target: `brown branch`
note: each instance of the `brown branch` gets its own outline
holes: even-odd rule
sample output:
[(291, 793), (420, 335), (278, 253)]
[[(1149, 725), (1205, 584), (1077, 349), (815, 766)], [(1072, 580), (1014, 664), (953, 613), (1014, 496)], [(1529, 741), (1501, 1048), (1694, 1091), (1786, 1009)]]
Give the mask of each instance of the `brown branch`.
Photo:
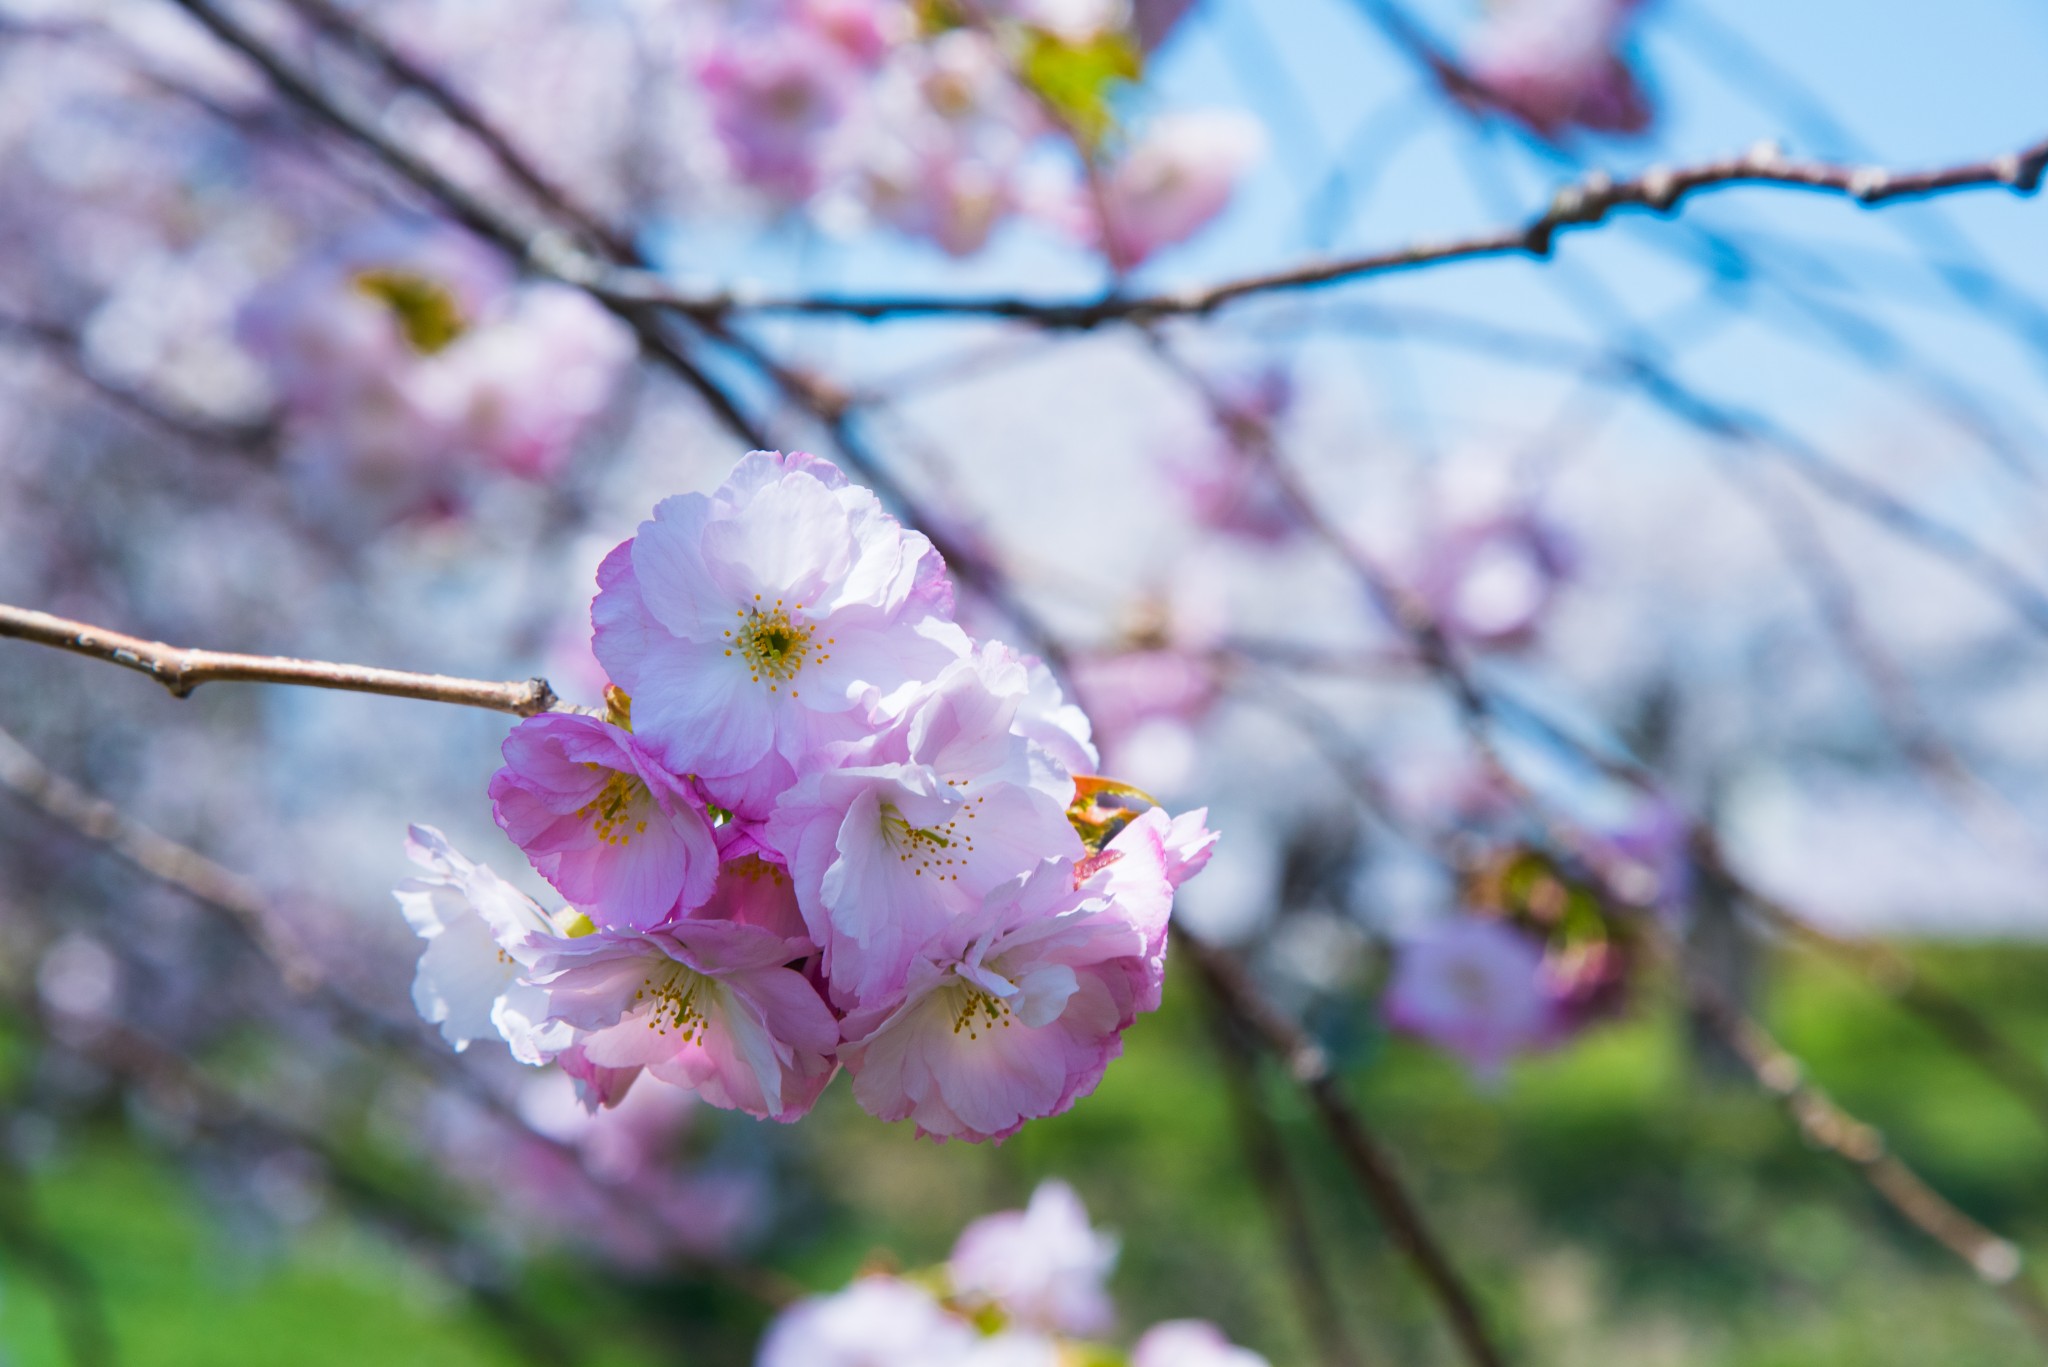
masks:
[(300, 12), (315, 28), (344, 44), (395, 83), (419, 93), (483, 147), (513, 181), (520, 185), (540, 206), (560, 216), (614, 256), (624, 256), (632, 252), (630, 241), (549, 174), (491, 122), (479, 105), (428, 66), (396, 48), (361, 19), (331, 0), (284, 0), (288, 6)]
[[(168, 839), (46, 767), (4, 731), (0, 731), (0, 786), (150, 876), (230, 918), (281, 975), (288, 989), (324, 1010), (358, 1044), (387, 1050), (427, 1079), (463, 1095), (524, 1140), (540, 1145), (566, 1164), (598, 1198), (659, 1240), (668, 1238), (658, 1219), (592, 1172), (577, 1148), (536, 1130), (478, 1076), (411, 1030), (362, 1005), (331, 980), (318, 958), (277, 920), (254, 885), (199, 852)], [(766, 1307), (780, 1307), (802, 1292), (775, 1272), (734, 1260), (689, 1256), (683, 1260), (687, 1269), (729, 1285)]]
[(2019, 1247), (1983, 1227), (1928, 1185), (1917, 1173), (1892, 1154), (1881, 1132), (1847, 1112), (1805, 1078), (1803, 1067), (1758, 1024), (1735, 1009), (1717, 989), (1697, 979), (1689, 984), (1689, 995), (1702, 1020), (1730, 1047), (1762, 1088), (1781, 1101), (1809, 1142), (1851, 1165), (1896, 1212), (1963, 1262), (1981, 1282), (1999, 1292), (2038, 1341), (2048, 1347), (2048, 1306), (2026, 1273)]
[[(1694, 194), (1756, 184), (1805, 189), (1875, 206), (1963, 191), (1998, 187), (2031, 195), (2048, 169), (2048, 139), (1991, 159), (1914, 172), (1828, 162), (1787, 160), (1774, 145), (1761, 145), (1744, 154), (1683, 168), (1656, 167), (1636, 178), (1618, 180), (1598, 171), (1558, 192), (1549, 210), (1525, 224), (1446, 242), (1419, 244), (1373, 254), (1305, 264), (1188, 291), (1063, 303), (1008, 297), (910, 296), (868, 299), (833, 296), (758, 298), (727, 292), (693, 294), (677, 289), (656, 272), (595, 257), (559, 233), (526, 233), (366, 120), (344, 109), (210, 0), (175, 0), (217, 37), (256, 63), (284, 94), (435, 198), (466, 226), (518, 254), (531, 268), (587, 290), (623, 314), (652, 306), (677, 310), (705, 322), (735, 313), (829, 314), (868, 319), (899, 315), (944, 314), (1017, 318), (1048, 327), (1089, 328), (1117, 320), (1142, 321), (1177, 315), (1204, 315), (1248, 295), (1311, 287), (1420, 267), (1504, 255), (1549, 256), (1559, 232), (1597, 225), (1621, 209), (1639, 208), (1666, 215)], [(471, 105), (437, 81), (414, 86), (483, 142), (524, 186), (579, 226), (589, 226), (589, 217), (559, 195), (499, 133)], [(395, 53), (386, 73), (403, 74)]]
[(1395, 1168), (1391, 1157), (1347, 1096), (1326, 1054), (1296, 1022), (1265, 999), (1234, 958), (1175, 926), (1175, 941), (1224, 1008), (1274, 1055), (1306, 1095), (1395, 1242), (1440, 1307), (1467, 1358), (1479, 1367), (1499, 1367), (1507, 1361), (1494, 1343), (1473, 1294), (1450, 1261)]
[(240, 425), (224, 423), (169, 407), (139, 392), (112, 382), (99, 375), (84, 357), (82, 340), (71, 326), (36, 317), (0, 312), (0, 341), (12, 341), (36, 350), (115, 408), (202, 451), (224, 451), (258, 463), (268, 463), (274, 456), (271, 445), (275, 432), (265, 424)]
[(1599, 225), (1621, 210), (1637, 209), (1668, 216), (1691, 196), (1745, 186), (1768, 186), (1811, 191), (1873, 207), (1971, 190), (2001, 187), (2024, 195), (2036, 191), (2048, 166), (2048, 138), (2015, 152), (1979, 161), (1914, 172), (1894, 171), (1878, 166), (1787, 159), (1775, 145), (1760, 145), (1743, 154), (1679, 168), (1659, 167), (1625, 180), (1597, 171), (1560, 190), (1547, 210), (1526, 223), (1450, 240), (1414, 244), (1373, 253), (1308, 263), (1175, 292), (1058, 302), (1011, 296), (757, 296), (734, 293), (687, 293), (646, 272), (599, 272), (584, 282), (600, 294), (704, 316), (744, 313), (831, 315), (873, 320), (899, 316), (972, 316), (1015, 319), (1050, 328), (1087, 329), (1118, 321), (1139, 323), (1175, 316), (1203, 316), (1249, 296), (1304, 289), (1444, 264), (1504, 256), (1548, 257), (1561, 233)]
[(42, 1279), (71, 1362), (77, 1367), (110, 1367), (119, 1360), (101, 1287), (90, 1266), (40, 1218), (29, 1176), (6, 1150), (6, 1145), (0, 1145), (0, 1247), (12, 1250), (21, 1265)]
[(1328, 1270), (1318, 1246), (1305, 1197), (1288, 1160), (1284, 1138), (1262, 1099), (1250, 1042), (1220, 996), (1210, 992), (1204, 1013), (1210, 1023), (1245, 1161), (1268, 1208), (1302, 1318), (1325, 1367), (1363, 1367), (1363, 1359), (1349, 1339)]
[(545, 678), (497, 682), (347, 664), (176, 647), (28, 609), (0, 604), (0, 637), (12, 637), (104, 660), (150, 676), (180, 698), (209, 682), (262, 682), (358, 692), (475, 707), (528, 717), (547, 712), (577, 712), (585, 710), (560, 701)]

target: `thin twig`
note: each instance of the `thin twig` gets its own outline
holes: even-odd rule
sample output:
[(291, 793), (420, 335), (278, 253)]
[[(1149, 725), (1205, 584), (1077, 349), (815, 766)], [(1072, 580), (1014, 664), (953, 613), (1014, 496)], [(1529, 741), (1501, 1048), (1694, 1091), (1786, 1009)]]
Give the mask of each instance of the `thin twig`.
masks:
[(33, 610), (0, 604), (0, 637), (12, 637), (104, 660), (150, 676), (181, 699), (205, 683), (238, 681), (284, 684), (416, 699), (492, 710), (528, 717), (547, 712), (577, 712), (585, 710), (561, 701), (545, 678), (496, 682), (337, 663), (177, 647)]
[(1458, 238), (1305, 263), (1187, 290), (1061, 302), (1014, 296), (760, 296), (735, 292), (690, 293), (646, 272), (598, 272), (581, 281), (601, 295), (708, 316), (742, 313), (831, 315), (863, 319), (943, 315), (1016, 319), (1047, 328), (1090, 329), (1114, 322), (1142, 323), (1175, 316), (1204, 316), (1245, 297), (1310, 288), (1445, 264), (1505, 256), (1548, 257), (1561, 233), (1599, 225), (1621, 210), (1641, 210), (1667, 216), (1693, 195), (1747, 186), (1766, 186), (1811, 191), (1874, 207), (1970, 190), (2002, 188), (2024, 195), (2037, 191), (2048, 162), (2048, 139), (1998, 157), (1915, 172), (1786, 157), (1774, 144), (1683, 168), (1658, 167), (1624, 180), (1597, 171), (1558, 191), (1548, 209), (1527, 222)]
[(527, 1299), (504, 1289), (511, 1279), (501, 1267), (480, 1275), (479, 1261), (491, 1261), (487, 1250), (464, 1236), (444, 1202), (419, 1201), (399, 1192), (385, 1174), (375, 1173), (319, 1128), (302, 1125), (266, 1110), (225, 1087), (152, 1034), (113, 1020), (96, 1020), (88, 1028), (62, 1028), (30, 994), (0, 990), (0, 1008), (45, 1037), (56, 1039), (124, 1083), (124, 1090), (160, 1097), (176, 1096), (198, 1132), (220, 1137), (255, 1136), (268, 1145), (288, 1147), (318, 1160), (333, 1188), (359, 1215), (427, 1257), (473, 1301), (482, 1322), (496, 1330), (518, 1356), (541, 1367), (570, 1367), (585, 1360), (588, 1346), (542, 1317)]
[[(169, 839), (47, 768), (5, 731), (0, 731), (0, 785), (48, 816), (105, 848), (146, 874), (230, 918), (280, 974), (287, 988), (327, 1013), (335, 1025), (362, 1046), (387, 1051), (428, 1080), (460, 1094), (525, 1140), (541, 1146), (574, 1171), (597, 1197), (660, 1241), (669, 1237), (659, 1220), (591, 1171), (580, 1149), (539, 1131), (476, 1074), (411, 1030), (368, 1008), (332, 981), (316, 955), (281, 923), (252, 884), (199, 852)], [(685, 1257), (688, 1270), (729, 1285), (770, 1308), (789, 1302), (799, 1291), (776, 1273), (734, 1260)]]
[(13, 1250), (21, 1265), (35, 1272), (44, 1284), (71, 1362), (77, 1367), (110, 1367), (119, 1360), (101, 1288), (88, 1263), (39, 1219), (30, 1179), (0, 1142), (0, 1246)]
[(1325, 1367), (1363, 1367), (1364, 1361), (1347, 1333), (1329, 1272), (1318, 1245), (1305, 1197), (1290, 1164), (1282, 1134), (1260, 1096), (1259, 1081), (1249, 1045), (1223, 999), (1211, 993), (1205, 1013), (1210, 1023), (1246, 1165), (1270, 1212), (1302, 1318)]
[(1232, 957), (1176, 927), (1175, 941), (1234, 1020), (1243, 1024), (1282, 1064), (1291, 1078), (1305, 1093), (1394, 1240), (1438, 1304), (1467, 1358), (1480, 1367), (1499, 1367), (1507, 1361), (1493, 1341), (1474, 1296), (1449, 1259), (1375, 1134), (1346, 1095), (1326, 1053), (1303, 1029), (1264, 997)]
[(1808, 1141), (1850, 1164), (1895, 1211), (1962, 1261), (1978, 1279), (2001, 1294), (2039, 1342), (2048, 1347), (2048, 1305), (2025, 1274), (2025, 1263), (2017, 1245), (1991, 1232), (1949, 1202), (1891, 1152), (1881, 1132), (1847, 1112), (1805, 1078), (1802, 1066), (1753, 1020), (1736, 1010), (1716, 987), (1696, 979), (1688, 984), (1688, 994), (1701, 1019), (1729, 1046), (1763, 1088), (1782, 1102)]

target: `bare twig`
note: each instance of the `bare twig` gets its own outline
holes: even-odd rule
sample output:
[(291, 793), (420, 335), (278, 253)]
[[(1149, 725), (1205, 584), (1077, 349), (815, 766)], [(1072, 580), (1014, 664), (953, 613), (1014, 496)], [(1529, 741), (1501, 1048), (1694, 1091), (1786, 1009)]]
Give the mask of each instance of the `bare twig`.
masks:
[(1443, 1312), (1467, 1359), (1481, 1367), (1500, 1367), (1506, 1360), (1491, 1337), (1473, 1294), (1449, 1260), (1375, 1134), (1345, 1094), (1325, 1052), (1293, 1021), (1260, 994), (1240, 965), (1227, 954), (1176, 928), (1176, 941), (1220, 1002), (1279, 1060), (1294, 1082), (1304, 1091), (1393, 1238)]
[(2048, 1306), (2027, 1276), (2021, 1252), (2013, 1243), (1992, 1233), (1949, 1202), (1890, 1151), (1881, 1132), (1847, 1112), (1806, 1079), (1802, 1067), (1763, 1028), (1734, 1008), (1712, 985), (1694, 979), (1688, 992), (1703, 1021), (1729, 1046), (1763, 1088), (1782, 1102), (1808, 1141), (1850, 1164), (1899, 1215), (1955, 1255), (1985, 1284), (2000, 1293), (2039, 1342), (2048, 1347)]
[(631, 253), (630, 242), (573, 194), (563, 183), (540, 168), (538, 164), (492, 123), (479, 105), (439, 73), (395, 47), (359, 17), (330, 0), (284, 0), (316, 28), (345, 44), (394, 82), (419, 93), (480, 144), (540, 206), (565, 219), (608, 252), (621, 256)]
[(291, 1148), (318, 1160), (328, 1181), (355, 1213), (430, 1259), (475, 1305), (481, 1321), (496, 1330), (519, 1357), (540, 1367), (571, 1367), (585, 1359), (585, 1345), (536, 1312), (528, 1300), (504, 1289), (511, 1278), (499, 1267), (479, 1276), (479, 1262), (491, 1259), (487, 1249), (464, 1237), (444, 1204), (416, 1200), (397, 1190), (386, 1175), (374, 1172), (318, 1128), (298, 1124), (244, 1099), (150, 1034), (113, 1020), (95, 1021), (90, 1029), (64, 1029), (28, 994), (0, 990), (0, 1008), (40, 1034), (58, 1040), (116, 1078), (132, 1093), (176, 1097), (199, 1133), (222, 1139), (253, 1137), (268, 1145)]
[(1268, 1207), (1302, 1317), (1325, 1367), (1362, 1367), (1363, 1360), (1347, 1332), (1327, 1267), (1320, 1251), (1303, 1191), (1290, 1165), (1283, 1136), (1260, 1096), (1259, 1080), (1249, 1042), (1240, 1036), (1241, 1026), (1220, 997), (1211, 994), (1207, 1010), (1246, 1164)]
[(357, 665), (176, 647), (32, 610), (0, 604), (0, 637), (16, 638), (104, 660), (150, 676), (179, 698), (210, 682), (263, 682), (400, 697), (487, 709), (528, 717), (546, 712), (574, 712), (583, 710), (561, 701), (545, 679), (494, 682)]
[(272, 429), (263, 425), (230, 425), (181, 411), (101, 377), (84, 357), (82, 340), (73, 328), (47, 319), (0, 312), (0, 341), (12, 341), (35, 349), (115, 408), (202, 451), (226, 452), (259, 462), (269, 460)]
[[(427, 1079), (459, 1093), (524, 1140), (545, 1148), (581, 1178), (594, 1195), (658, 1239), (667, 1235), (659, 1220), (590, 1170), (580, 1150), (536, 1129), (477, 1075), (410, 1029), (363, 1005), (333, 982), (317, 957), (280, 922), (251, 883), (197, 851), (170, 840), (44, 766), (8, 734), (0, 730), (0, 785), (53, 819), (101, 845), (146, 874), (231, 918), (282, 976), (287, 988), (325, 1011), (359, 1045), (386, 1051)], [(685, 1257), (687, 1270), (732, 1286), (749, 1298), (772, 1308), (789, 1301), (798, 1290), (775, 1273), (734, 1260)]]
[(0, 1248), (10, 1249), (22, 1265), (42, 1279), (71, 1362), (77, 1367), (111, 1367), (118, 1359), (115, 1340), (107, 1316), (102, 1291), (89, 1265), (39, 1218), (29, 1178), (0, 1143)]
[(1659, 167), (1625, 180), (1597, 171), (1558, 191), (1549, 209), (1527, 222), (1460, 238), (1302, 264), (1181, 291), (1064, 302), (1013, 296), (753, 296), (730, 293), (690, 294), (644, 272), (598, 273), (585, 281), (595, 292), (638, 303), (660, 305), (703, 316), (743, 313), (832, 315), (871, 320), (900, 316), (941, 315), (1017, 319), (1047, 328), (1088, 329), (1116, 321), (1141, 323), (1174, 316), (1204, 316), (1245, 297), (1310, 288), (1451, 263), (1505, 256), (1548, 257), (1560, 233), (1596, 226), (1623, 209), (1669, 214), (1694, 195), (1745, 186), (1771, 186), (1817, 192), (1872, 207), (1976, 189), (2003, 188), (2025, 195), (2037, 191), (2048, 162), (2048, 139), (1998, 157), (1916, 172), (1789, 158), (1771, 144), (1738, 155), (1678, 168)]

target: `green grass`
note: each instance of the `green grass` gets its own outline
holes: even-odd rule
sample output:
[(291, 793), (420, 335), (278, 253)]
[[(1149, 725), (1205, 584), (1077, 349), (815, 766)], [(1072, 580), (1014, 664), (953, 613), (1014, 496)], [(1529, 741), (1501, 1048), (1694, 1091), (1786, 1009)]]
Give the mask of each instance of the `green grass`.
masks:
[[(1808, 1149), (1775, 1104), (1701, 1054), (1681, 1017), (1649, 1003), (1569, 1050), (1518, 1065), (1495, 1091), (1478, 1091), (1443, 1057), (1365, 1032), (1357, 1039), (1354, 1095), (1385, 1137), (1520, 1362), (1728, 1367), (2006, 1367), (2040, 1360), (2004, 1307), (1827, 1156)], [(1171, 1315), (1214, 1317), (1283, 1366), (1310, 1361), (1266, 1210), (1244, 1175), (1215, 1057), (1191, 984), (1177, 979), (1163, 1012), (1138, 1024), (1100, 1091), (1068, 1115), (1033, 1125), (1002, 1148), (930, 1144), (859, 1115), (842, 1084), (804, 1125), (759, 1133), (789, 1160), (781, 1230), (767, 1259), (808, 1285), (829, 1289), (880, 1254), (909, 1266), (941, 1259), (964, 1222), (1023, 1200), (1042, 1176), (1066, 1176), (1125, 1245), (1117, 1288), (1129, 1330)], [(328, 1216), (269, 1257), (247, 1255), (151, 1147), (113, 1126), (37, 1173), (34, 1198), (47, 1224), (89, 1264), (107, 1299), (124, 1362), (202, 1367), (266, 1364), (494, 1364), (518, 1362), (502, 1323), (389, 1238)], [(1777, 964), (1765, 1015), (1821, 1086), (1890, 1135), (1897, 1150), (1975, 1217), (2048, 1250), (2048, 1144), (2034, 1117), (1919, 1024), (1836, 969), (1795, 957)], [(1456, 1361), (1434, 1314), (1294, 1094), (1266, 1079), (1352, 1328), (1374, 1361), (1415, 1365)], [(607, 1366), (660, 1361), (712, 1367), (744, 1363), (759, 1312), (692, 1290), (645, 1285), (609, 1294), (573, 1261), (537, 1265), (513, 1294)], [(1922, 951), (1928, 970), (2000, 1020), (2038, 1059), (2048, 1060), (2048, 951), (2002, 949)], [(45, 1296), (23, 1267), (0, 1262), (0, 1360), (19, 1367), (64, 1363)]]

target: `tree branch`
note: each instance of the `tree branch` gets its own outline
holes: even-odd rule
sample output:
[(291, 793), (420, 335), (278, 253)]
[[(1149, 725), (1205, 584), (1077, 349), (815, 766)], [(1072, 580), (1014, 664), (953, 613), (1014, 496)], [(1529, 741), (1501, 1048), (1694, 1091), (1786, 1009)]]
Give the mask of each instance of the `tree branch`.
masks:
[(210, 682), (262, 682), (377, 694), (488, 709), (526, 717), (548, 712), (581, 712), (586, 710), (561, 701), (545, 678), (497, 682), (302, 659), (230, 653), (172, 646), (36, 611), (0, 604), (0, 637), (12, 637), (104, 660), (150, 676), (179, 698)]
[(1502, 256), (1548, 257), (1562, 232), (1597, 226), (1621, 210), (1638, 209), (1668, 216), (1691, 196), (1743, 186), (1768, 186), (1811, 191), (1873, 207), (1970, 190), (2001, 187), (2026, 196), (2036, 191), (2048, 166), (2048, 138), (2011, 153), (1975, 162), (1914, 172), (1892, 171), (1881, 166), (1790, 160), (1773, 144), (1762, 144), (1743, 154), (1680, 168), (1657, 167), (1627, 180), (1596, 171), (1558, 191), (1549, 209), (1528, 222), (1460, 238), (1299, 265), (1182, 291), (1065, 302), (1010, 296), (757, 296), (734, 293), (688, 294), (645, 272), (615, 273), (588, 281), (595, 292), (697, 314), (766, 313), (843, 316), (872, 321), (894, 316), (943, 315), (1017, 319), (1050, 328), (1087, 329), (1118, 321), (1143, 322), (1174, 316), (1203, 316), (1248, 296), (1310, 288), (1436, 265)]
[(1502, 1367), (1506, 1360), (1493, 1341), (1474, 1296), (1449, 1259), (1396, 1170), (1382, 1144), (1346, 1096), (1325, 1052), (1301, 1027), (1263, 997), (1234, 958), (1175, 926), (1175, 939), (1224, 1008), (1272, 1053), (1306, 1095), (1393, 1239), (1439, 1305), (1467, 1358), (1478, 1367)]
[(1805, 1078), (1802, 1066), (1753, 1020), (1741, 1013), (1713, 986), (1694, 979), (1688, 992), (1703, 1021), (1730, 1047), (1762, 1088), (1782, 1102), (1809, 1142), (1851, 1165), (1896, 1212), (1961, 1260), (1979, 1280), (2000, 1293), (2039, 1342), (2048, 1346), (2048, 1306), (2026, 1275), (2019, 1247), (1986, 1229), (1943, 1197), (1890, 1151), (1881, 1132), (1847, 1112)]
[(1324, 1367), (1363, 1367), (1363, 1359), (1348, 1336), (1328, 1268), (1320, 1251), (1306, 1200), (1289, 1162), (1282, 1133), (1261, 1098), (1253, 1046), (1221, 997), (1209, 993), (1204, 1014), (1210, 1022), (1245, 1162), (1269, 1210), (1299, 1310)]

